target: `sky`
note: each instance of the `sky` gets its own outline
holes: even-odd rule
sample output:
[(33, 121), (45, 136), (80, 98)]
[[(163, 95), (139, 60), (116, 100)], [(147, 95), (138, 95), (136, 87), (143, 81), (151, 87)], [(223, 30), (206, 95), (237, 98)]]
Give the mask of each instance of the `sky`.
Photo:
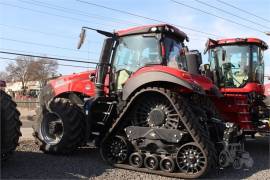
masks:
[[(94, 3), (117, 9), (123, 10), (143, 16), (177, 25), (183, 31), (189, 36), (191, 42), (187, 43), (190, 49), (197, 49), (202, 52), (204, 49), (207, 38), (249, 37), (256, 37), (261, 39), (269, 44), (270, 36), (266, 36), (263, 32), (270, 31), (270, 0), (223, 0), (227, 3), (266, 19), (264, 20), (238, 10), (223, 4), (217, 0), (176, 0), (179, 2), (198, 9), (193, 9), (168, 0), (76, 0), (0, 0), (0, 51), (9, 51), (30, 54), (40, 55), (89, 61), (98, 61), (101, 47), (104, 37), (94, 32), (87, 32), (86, 42), (80, 50), (76, 48), (81, 27), (86, 26), (111, 31), (117, 30), (140, 25), (153, 24), (157, 22), (105, 9), (81, 2), (82, 1)], [(58, 62), (62, 64), (81, 66), (85, 67), (73, 67), (59, 66), (58, 72), (62, 74), (69, 74), (86, 70), (95, 66), (81, 63)], [(266, 74), (270, 74), (270, 50), (265, 51)], [(6, 66), (12, 61), (0, 59), (0, 71), (4, 71)], [(197, 10), (199, 9), (222, 18), (215, 17)], [(0, 54), (0, 57), (16, 58), (14, 56)], [(203, 57), (205, 63), (208, 60), (205, 54)], [(246, 19), (246, 20), (241, 19), (234, 16), (232, 14), (236, 15)], [(201, 3), (208, 3), (211, 7)], [(221, 11), (221, 10), (229, 12), (230, 14)], [(219, 10), (212, 7), (220, 8)], [(239, 23), (243, 25), (235, 24)]]

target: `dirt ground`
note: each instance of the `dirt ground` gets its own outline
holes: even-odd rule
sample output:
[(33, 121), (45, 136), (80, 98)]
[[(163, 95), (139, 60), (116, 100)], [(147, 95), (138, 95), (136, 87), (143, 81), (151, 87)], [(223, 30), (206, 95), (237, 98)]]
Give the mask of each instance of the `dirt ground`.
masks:
[[(22, 128), (23, 136), (20, 141), (20, 145), (12, 157), (6, 162), (2, 164), (1, 172), (2, 179), (12, 179), (16, 178), (31, 179), (74, 179), (81, 178), (106, 180), (119, 179), (145, 179), (166, 180), (171, 178), (162, 177), (160, 176), (114, 168), (110, 166), (102, 160), (97, 149), (85, 148), (78, 149), (72, 156), (62, 156), (50, 155), (42, 153), (34, 142), (32, 135), (32, 121), (27, 120), (27, 118), (22, 118), (23, 126)], [(243, 169), (237, 170), (230, 168), (214, 171), (209, 174), (207, 178), (216, 179), (258, 179), (262, 180), (266, 179), (270, 179), (269, 141), (269, 137), (260, 137), (260, 136), (255, 139), (248, 139), (245, 146), (246, 150), (250, 153), (254, 160), (254, 166), (248, 170)], [(22, 117), (27, 117), (24, 115), (30, 112), (26, 110), (21, 110)], [(34, 113), (32, 110), (29, 114)]]

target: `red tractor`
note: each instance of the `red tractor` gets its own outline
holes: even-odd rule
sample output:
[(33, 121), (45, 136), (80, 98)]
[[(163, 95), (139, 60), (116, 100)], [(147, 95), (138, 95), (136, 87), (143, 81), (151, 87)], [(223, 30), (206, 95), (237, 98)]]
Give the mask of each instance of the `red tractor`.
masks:
[(67, 76), (51, 81), (42, 91), (40, 95), (40, 109), (34, 130), (34, 135), (43, 152), (58, 154), (68, 154), (78, 147), (93, 144), (100, 149), (101, 155), (105, 161), (116, 167), (180, 178), (196, 178), (207, 174), (212, 168), (229, 166), (231, 163), (236, 169), (244, 165), (248, 167), (252, 166), (252, 160), (242, 147), (243, 137), (237, 126), (232, 123), (225, 123), (209, 97), (222, 97), (220, 91), (212, 81), (205, 76), (188, 73), (188, 69), (196, 69), (201, 63), (200, 54), (195, 51), (189, 52), (183, 41), (188, 40), (186, 34), (173, 26), (165, 24), (142, 26), (119, 31), (112, 33), (86, 27), (82, 27), (81, 38), (79, 48), (82, 44), (86, 35), (86, 29), (94, 30), (108, 37), (104, 41), (99, 63), (95, 71)]
[(218, 99), (214, 97), (214, 102), (222, 116), (227, 122), (233, 122), (239, 125), (246, 132), (244, 133), (253, 135), (257, 132), (269, 134), (270, 130), (269, 114), (269, 110), (264, 102), (265, 97), (264, 92), (264, 66), (263, 53), (268, 47), (264, 41), (254, 38), (233, 38), (235, 39), (207, 40), (206, 49), (209, 53), (209, 59), (210, 65), (205, 65), (206, 69), (205, 74), (207, 74), (219, 88), (224, 97)]

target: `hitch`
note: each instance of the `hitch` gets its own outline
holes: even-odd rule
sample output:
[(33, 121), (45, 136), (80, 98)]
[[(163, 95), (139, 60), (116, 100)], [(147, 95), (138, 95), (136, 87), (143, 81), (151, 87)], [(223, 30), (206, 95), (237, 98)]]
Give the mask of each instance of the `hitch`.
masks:
[(221, 168), (224, 168), (229, 166), (232, 165), (235, 169), (248, 168), (248, 169), (252, 167), (254, 162), (252, 158), (248, 152), (244, 150), (244, 137), (242, 131), (239, 131), (238, 127), (235, 124), (231, 123), (226, 123), (226, 128), (224, 132), (223, 145), (223, 150), (220, 152), (219, 157), (219, 164)]

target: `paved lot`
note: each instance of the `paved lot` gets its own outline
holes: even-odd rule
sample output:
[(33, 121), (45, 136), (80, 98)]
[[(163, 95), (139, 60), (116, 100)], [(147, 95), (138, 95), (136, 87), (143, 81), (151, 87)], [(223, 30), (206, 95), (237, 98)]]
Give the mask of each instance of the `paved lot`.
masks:
[[(121, 169), (113, 168), (103, 161), (100, 156), (98, 150), (86, 148), (77, 150), (72, 156), (57, 156), (45, 154), (40, 152), (31, 135), (32, 131), (30, 127), (33, 122), (23, 119), (23, 136), (21, 139), (20, 145), (12, 158), (3, 164), (2, 165), (2, 178), (7, 179), (21, 178), (28, 179), (75, 179), (79, 178), (100, 179), (106, 179), (110, 180), (121, 179), (145, 179), (165, 180), (170, 178), (125, 170)], [(246, 148), (251, 154), (255, 162), (253, 167), (249, 170), (237, 170), (230, 168), (223, 170), (219, 170), (210, 174), (207, 178), (216, 179), (258, 179), (262, 180), (266, 179), (270, 179), (269, 143), (269, 138), (261, 137), (257, 137), (257, 140), (248, 140), (246, 144)]]

